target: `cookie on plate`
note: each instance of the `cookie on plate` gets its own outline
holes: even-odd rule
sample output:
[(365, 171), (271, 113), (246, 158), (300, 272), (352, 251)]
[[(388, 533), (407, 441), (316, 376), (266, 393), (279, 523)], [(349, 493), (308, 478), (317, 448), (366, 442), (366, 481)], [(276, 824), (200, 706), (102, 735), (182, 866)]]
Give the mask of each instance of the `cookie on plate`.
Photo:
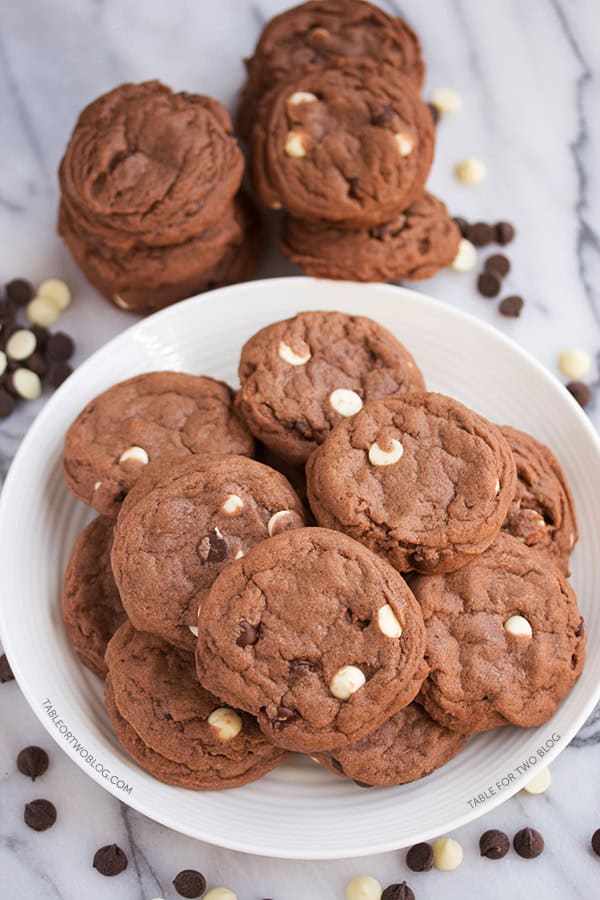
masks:
[(169, 784), (199, 790), (216, 790), (240, 786), (262, 777), (285, 758), (286, 752), (269, 744), (251, 716), (227, 707), (200, 686), (195, 677), (193, 655), (177, 650), (157, 637), (135, 631), (127, 621), (115, 634), (107, 647), (106, 660), (109, 672), (106, 684), (105, 698), (110, 720), (119, 740), (130, 755), (153, 776)]
[(257, 715), (260, 727), (274, 744), (290, 749), (309, 753), (348, 745), (379, 727), (385, 720), (413, 700), (427, 672), (424, 657), (424, 631), (421, 611), (406, 583), (390, 565), (345, 535), (318, 528), (305, 528), (282, 533), (253, 547), (246, 556), (222, 570), (204, 603), (200, 617), (196, 660), (199, 679), (209, 691), (216, 691), (230, 704)]
[(427, 632), (427, 659), (432, 669), (419, 698), (431, 716), (446, 727), (468, 734), (510, 724), (526, 727), (538, 726), (549, 719), (575, 683), (583, 668), (586, 638), (584, 622), (579, 612), (575, 595), (565, 578), (539, 554), (509, 534), (502, 533), (490, 548), (458, 572), (430, 577), (413, 576), (411, 586), (422, 608)]
[(167, 371), (144, 373), (115, 385), (89, 402), (69, 428), (65, 441), (63, 465), (67, 485), (74, 495), (104, 515), (115, 517), (124, 498), (148, 463), (168, 454), (252, 454), (254, 445), (253, 439), (233, 409), (233, 392), (225, 383), (207, 377)]
[(508, 426), (502, 426), (501, 430), (510, 445), (517, 466), (517, 479), (516, 492), (502, 528), (529, 546), (548, 552), (565, 575), (569, 576), (569, 557), (578, 537), (578, 533), (574, 503), (563, 469), (551, 450), (528, 434)]
[(332, 66), (316, 71), (300, 71), (285, 79), (263, 98), (252, 134), (251, 174), (257, 194), (266, 205), (275, 208), (282, 207), (297, 218), (338, 223), (348, 228), (379, 225), (422, 198), (433, 157), (434, 127), (432, 115), (412, 82), (394, 69), (354, 63), (343, 67)]
[(449, 215), (445, 204), (430, 194), (425, 194), (424, 198), (387, 222), (368, 228), (349, 230), (322, 222), (312, 222), (285, 216), (280, 246), (283, 254), (301, 267), (306, 274), (315, 277), (369, 282), (403, 280), (418, 280), (431, 277), (441, 268), (449, 265), (456, 256), (461, 235), (457, 225)]
[(240, 390), (237, 397), (238, 408), (252, 433), (285, 461), (297, 466), (302, 465), (338, 422), (354, 414), (367, 402), (396, 392), (423, 391), (423, 377), (410, 353), (394, 336), (379, 324), (365, 317), (348, 315), (338, 312), (308, 312), (300, 313), (291, 319), (269, 325), (250, 338), (243, 348), (239, 366)]
[(352, 418), (338, 425), (307, 463), (308, 501), (319, 525), (343, 531), (389, 560), (399, 571), (433, 573), (456, 570), (490, 545), (499, 532), (515, 491), (515, 465), (509, 445), (497, 427), (453, 399), (437, 393), (394, 394), (368, 404)]
[(253, 56), (245, 61), (247, 72), (247, 82), (242, 95), (237, 120), (238, 131), (245, 139), (250, 135), (259, 99), (279, 81), (291, 73), (307, 67), (318, 68), (333, 62), (343, 66), (351, 61), (365, 59), (389, 65), (403, 73), (420, 89), (425, 75), (419, 40), (414, 32), (403, 19), (390, 17), (380, 8), (362, 0), (312, 0), (275, 16), (263, 30)]
[(98, 517), (86, 527), (76, 540), (64, 575), (60, 601), (61, 613), (70, 642), (83, 665), (102, 678), (106, 676), (105, 651), (109, 640), (126, 617), (112, 573), (110, 561), (114, 523), (110, 518)]
[(424, 777), (444, 765), (462, 750), (467, 740), (466, 736), (440, 725), (418, 704), (413, 702), (386, 721), (380, 728), (358, 741), (331, 753), (315, 754), (314, 760), (337, 774), (351, 778), (363, 786), (388, 786), (409, 783)]
[(198, 619), (202, 614), (206, 595), (218, 574), (233, 560), (242, 556), (255, 544), (280, 531), (304, 525), (303, 507), (292, 487), (281, 474), (253, 460), (238, 456), (219, 457), (189, 456), (184, 458), (162, 460), (148, 468), (124, 503), (116, 525), (112, 557), (113, 572), (128, 616), (137, 629), (155, 634), (179, 647), (192, 651), (195, 647)]

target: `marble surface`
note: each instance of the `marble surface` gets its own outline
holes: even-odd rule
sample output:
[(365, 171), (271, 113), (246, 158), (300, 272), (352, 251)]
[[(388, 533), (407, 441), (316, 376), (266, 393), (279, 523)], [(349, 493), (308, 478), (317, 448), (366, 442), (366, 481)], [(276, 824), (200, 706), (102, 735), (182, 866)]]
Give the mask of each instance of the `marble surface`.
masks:
[[(463, 111), (439, 125), (437, 157), (430, 183), (456, 213), (472, 219), (511, 219), (520, 231), (509, 251), (514, 268), (505, 285), (506, 293), (521, 292), (528, 302), (521, 320), (502, 320), (493, 301), (482, 300), (474, 290), (474, 276), (445, 272), (418, 287), (490, 322), (531, 351), (556, 374), (557, 352), (571, 346), (586, 348), (597, 362), (600, 345), (600, 180), (597, 176), (600, 136), (596, 0), (494, 0), (432, 0), (414, 5), (388, 0), (380, 4), (392, 12), (405, 8), (423, 40), (428, 69), (427, 89), (450, 84), (464, 96)], [(419, 900), (443, 897), (528, 898), (535, 892), (554, 898), (598, 896), (600, 861), (589, 851), (589, 836), (600, 824), (600, 715), (598, 711), (553, 767), (553, 785), (543, 797), (521, 795), (455, 835), (465, 847), (465, 864), (455, 873), (410, 874), (401, 852), (357, 860), (318, 863), (269, 860), (213, 848), (170, 832), (126, 807), (96, 785), (60, 752), (29, 709), (14, 682), (0, 686), (0, 893), (1, 897), (141, 899), (175, 897), (170, 881), (182, 867), (200, 868), (211, 883), (235, 888), (240, 900), (332, 900), (343, 897), (345, 881), (359, 872), (373, 873), (385, 884), (407, 878)], [(78, 362), (133, 320), (107, 306), (83, 280), (54, 232), (57, 197), (55, 169), (77, 114), (86, 102), (122, 81), (158, 77), (177, 88), (210, 93), (232, 106), (243, 75), (240, 57), (250, 52), (262, 22), (289, 4), (281, 0), (176, 0), (56, 0), (51, 4), (3, 1), (0, 40), (0, 106), (3, 116), (0, 180), (0, 279), (27, 274), (34, 282), (53, 274), (64, 277), (74, 288), (75, 302), (60, 323), (78, 338)], [(512, 854), (499, 864), (479, 859), (476, 840), (485, 828), (500, 827), (511, 833), (528, 824), (541, 828), (548, 846), (541, 860), (529, 863)], [(0, 477), (5, 472), (29, 423), (44, 402), (43, 398), (0, 425)], [(46, 834), (35, 834), (22, 823), (22, 804), (38, 795), (54, 800), (60, 812), (58, 824)], [(115, 840), (131, 859), (128, 872), (108, 882), (90, 868), (95, 848)], [(50, 772), (34, 785), (15, 771), (17, 750), (32, 742), (47, 747), (51, 758)], [(453, 163), (471, 154), (485, 159), (490, 177), (480, 188), (466, 188), (452, 178)], [(260, 268), (262, 277), (295, 271), (273, 252)], [(589, 413), (600, 424), (598, 406)]]

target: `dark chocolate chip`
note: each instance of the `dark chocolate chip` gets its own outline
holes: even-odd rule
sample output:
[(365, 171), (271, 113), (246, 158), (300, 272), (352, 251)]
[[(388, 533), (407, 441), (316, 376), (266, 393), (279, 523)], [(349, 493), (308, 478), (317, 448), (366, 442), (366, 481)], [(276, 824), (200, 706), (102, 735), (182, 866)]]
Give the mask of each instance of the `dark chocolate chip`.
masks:
[(481, 295), (487, 298), (492, 298), (497, 296), (501, 289), (501, 281), (499, 277), (492, 272), (484, 271), (478, 276), (477, 283), (478, 290)]
[(352, 779), (355, 785), (361, 788), (365, 789), (369, 789), (375, 786), (355, 779)]
[(34, 297), (34, 289), (30, 282), (21, 278), (11, 280), (6, 286), (5, 289), (7, 297), (14, 303), (20, 306), (24, 306)]
[(48, 372), (48, 364), (45, 358), (39, 352), (35, 352), (24, 361), (25, 367), (42, 377)]
[(332, 765), (336, 770), (342, 774), (344, 774), (344, 770), (342, 765), (336, 758), (332, 757), (331, 756), (331, 761)]
[(236, 644), (241, 647), (249, 646), (255, 644), (258, 639), (258, 633), (257, 628), (245, 620), (241, 620), (239, 625), (240, 629), (240, 634), (236, 641)]
[(112, 877), (117, 875), (124, 871), (127, 867), (128, 863), (127, 857), (123, 850), (115, 844), (111, 844), (102, 847), (96, 851), (93, 860), (93, 866), (102, 876)]
[(57, 389), (73, 372), (73, 367), (66, 362), (62, 361), (55, 361), (50, 364), (47, 374), (47, 381), (50, 386)]
[(6, 297), (2, 297), (0, 300), (0, 325), (4, 328), (13, 324), (16, 317), (17, 311), (15, 304)]
[(348, 196), (353, 199), (360, 199), (361, 195), (359, 185), (359, 179), (356, 177), (352, 177), (348, 179)]
[(499, 254), (494, 254), (487, 258), (484, 264), (485, 271), (490, 272), (496, 275), (500, 278), (504, 278), (510, 270), (511, 266), (509, 259), (503, 254), (497, 253)]
[(495, 231), (496, 242), (503, 246), (511, 242), (515, 236), (515, 228), (510, 222), (501, 221), (496, 224)]
[(0, 387), (0, 420), (9, 417), (16, 407), (16, 400), (4, 387)]
[(437, 107), (430, 103), (427, 104), (427, 105), (432, 117), (434, 125), (437, 125), (440, 119), (440, 112)]
[(374, 114), (371, 120), (373, 125), (380, 126), (388, 124), (393, 120), (395, 113), (393, 109), (389, 106), (384, 106), (380, 112)]
[(55, 824), (57, 817), (56, 807), (50, 801), (43, 799), (37, 799), (26, 804), (24, 810), (24, 821), (30, 828), (38, 832), (46, 831)]
[(28, 746), (19, 752), (17, 759), (17, 767), (20, 772), (35, 781), (37, 777), (42, 775), (47, 771), (49, 763), (48, 756), (45, 750), (37, 746)]
[(175, 889), (180, 896), (187, 898), (200, 898), (206, 890), (206, 879), (199, 871), (189, 870), (183, 870), (177, 874), (173, 882)]
[(495, 229), (490, 225), (483, 222), (478, 222), (468, 226), (467, 237), (476, 247), (481, 247), (486, 246), (494, 242), (495, 238)]
[(228, 551), (228, 546), (219, 529), (215, 527), (211, 532), (200, 540), (197, 546), (197, 551), (200, 558), (204, 563), (216, 563), (221, 562), (227, 557)]
[(600, 856), (600, 829), (597, 829), (592, 836), (591, 841), (591, 845), (593, 850), (596, 855)]
[(519, 317), (522, 311), (524, 304), (523, 298), (517, 295), (510, 295), (502, 300), (499, 305), (499, 311), (503, 316), (510, 317)]
[(502, 859), (507, 853), (510, 847), (510, 841), (507, 835), (501, 831), (494, 828), (483, 833), (479, 841), (479, 847), (481, 856), (494, 860)]
[(583, 382), (577, 381), (567, 383), (566, 387), (567, 389), (579, 404), (579, 406), (586, 407), (590, 401), (592, 396), (591, 388)]
[(301, 658), (297, 658), (289, 661), (288, 665), (289, 669), (292, 674), (303, 675), (307, 674), (314, 670), (315, 666), (309, 661)]
[(465, 218), (461, 217), (454, 217), (453, 220), (458, 227), (460, 231), (462, 237), (466, 238), (468, 234), (469, 228), (469, 224)]
[(513, 839), (513, 846), (518, 855), (526, 859), (532, 859), (538, 857), (544, 851), (544, 840), (540, 832), (532, 828), (526, 827), (516, 833)]
[(64, 361), (69, 359), (73, 354), (75, 347), (73, 339), (67, 334), (63, 332), (57, 332), (49, 336), (46, 347), (46, 355), (50, 361)]
[(385, 888), (381, 896), (381, 900), (415, 900), (415, 896), (413, 891), (405, 882), (392, 884)]
[(577, 637), (581, 637), (584, 633), (585, 629), (585, 623), (584, 619), (580, 616), (580, 621), (577, 628), (575, 632), (575, 636)]
[(373, 238), (379, 240), (383, 240), (388, 234), (390, 229), (388, 223), (383, 223), (372, 227), (369, 230), (369, 235)]
[(274, 720), (275, 722), (284, 723), (290, 721), (296, 717), (296, 711), (284, 706), (277, 706), (276, 710), (276, 714)]
[(420, 872), (429, 871), (433, 866), (433, 850), (431, 844), (422, 842), (412, 846), (408, 851), (406, 858), (406, 863), (411, 871)]
[(420, 241), (418, 247), (418, 251), (422, 256), (429, 252), (431, 246), (429, 239), (425, 238)]
[(45, 350), (48, 340), (50, 334), (47, 328), (43, 326), (35, 324), (31, 326), (30, 330), (33, 332), (36, 337), (38, 350), (43, 351)]
[[(6, 683), (15, 680), (15, 677), (13, 673), (5, 653), (0, 656), (0, 683)], [(0, 399), (3, 392), (0, 389)], [(1, 411), (0, 416), (1, 418)], [(0, 401), (1, 404), (1, 398)]]

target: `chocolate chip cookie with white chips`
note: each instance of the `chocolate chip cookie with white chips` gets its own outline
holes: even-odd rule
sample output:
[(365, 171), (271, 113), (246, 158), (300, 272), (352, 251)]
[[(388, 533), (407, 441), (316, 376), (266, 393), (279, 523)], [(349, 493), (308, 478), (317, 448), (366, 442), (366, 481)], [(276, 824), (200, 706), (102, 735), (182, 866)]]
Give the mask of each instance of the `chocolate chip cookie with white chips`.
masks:
[(333, 312), (303, 312), (291, 319), (272, 324), (255, 334), (243, 347), (239, 366), (240, 390), (237, 396), (237, 405), (251, 432), (289, 464), (302, 465), (338, 422), (357, 413), (366, 402), (394, 393), (424, 390), (423, 377), (410, 353), (394, 336), (379, 324), (365, 317)]
[(208, 690), (215, 691), (229, 704), (252, 713), (269, 739), (278, 746), (309, 753), (345, 746), (371, 732), (414, 698), (428, 670), (424, 660), (425, 636), (421, 611), (406, 583), (388, 563), (345, 535), (319, 528), (290, 530), (254, 546), (244, 557), (225, 568), (214, 583), (199, 617), (196, 662), (199, 680)]
[(179, 647), (193, 651), (196, 641), (198, 618), (202, 616), (206, 595), (216, 577), (232, 560), (240, 558), (255, 544), (283, 530), (300, 527), (305, 523), (302, 503), (291, 486), (281, 474), (256, 461), (239, 456), (209, 458), (195, 455), (176, 459), (168, 458), (149, 466), (124, 502), (116, 525), (112, 555), (113, 572), (127, 613), (135, 628), (154, 634)]
[(196, 790), (216, 790), (240, 786), (260, 778), (282, 761), (288, 754), (267, 742), (251, 716), (228, 707), (201, 687), (195, 678), (193, 655), (175, 649), (157, 637), (135, 631), (127, 621), (116, 633), (107, 647), (106, 660), (109, 672), (106, 684), (105, 699), (111, 723), (119, 740), (128, 753), (153, 776), (166, 783)]
[(413, 576), (411, 586), (423, 612), (427, 633), (427, 657), (431, 670), (418, 698), (432, 717), (446, 727), (468, 734), (510, 724), (525, 727), (539, 726), (550, 718), (578, 679), (584, 664), (586, 631), (574, 593), (567, 581), (544, 557), (510, 535), (503, 533), (482, 555), (457, 572), (429, 577)]
[(515, 491), (516, 471), (510, 447), (498, 428), (457, 401), (437, 393), (397, 394), (369, 403), (351, 419), (337, 425), (307, 463), (308, 500), (319, 526), (341, 530), (386, 558), (401, 572), (416, 571), (428, 574), (458, 569), (489, 546), (499, 533)]
[(147, 464), (167, 454), (233, 454), (252, 455), (254, 446), (253, 439), (233, 409), (233, 392), (226, 384), (208, 377), (165, 371), (143, 374), (116, 384), (89, 402), (69, 428), (65, 440), (63, 466), (66, 483), (73, 494), (103, 515), (115, 518), (123, 500)]
[(266, 205), (274, 208), (283, 207), (296, 218), (340, 223), (347, 228), (374, 226), (392, 218), (422, 197), (433, 158), (434, 128), (430, 112), (412, 83), (396, 70), (365, 63), (306, 72), (297, 72), (277, 85), (263, 100), (259, 108), (251, 142), (251, 174), (257, 194)]
[(516, 492), (502, 528), (529, 546), (548, 553), (565, 576), (569, 576), (569, 558), (578, 537), (578, 533), (574, 503), (563, 469), (551, 450), (528, 434), (508, 426), (502, 426), (501, 431), (509, 443), (517, 466), (517, 479)]

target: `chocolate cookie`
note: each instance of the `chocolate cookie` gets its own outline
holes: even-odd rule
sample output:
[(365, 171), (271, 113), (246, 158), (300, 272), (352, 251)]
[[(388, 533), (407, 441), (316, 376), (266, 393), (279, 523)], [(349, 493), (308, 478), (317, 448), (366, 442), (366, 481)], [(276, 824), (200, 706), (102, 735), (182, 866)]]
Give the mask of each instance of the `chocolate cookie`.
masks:
[(237, 121), (238, 131), (244, 138), (250, 135), (258, 101), (274, 85), (291, 73), (310, 67), (319, 68), (331, 63), (342, 66), (357, 60), (370, 60), (389, 65), (403, 73), (420, 89), (424, 76), (424, 68), (419, 41), (413, 30), (402, 19), (390, 17), (378, 7), (360, 0), (314, 0), (285, 11), (272, 19), (263, 30), (252, 58), (245, 61), (248, 79), (242, 95)]
[(435, 722), (421, 706), (413, 702), (386, 721), (381, 727), (359, 741), (337, 750), (331, 754), (317, 754), (312, 758), (323, 766), (340, 775), (349, 777), (364, 785), (390, 786), (412, 782), (428, 775), (445, 764), (462, 750), (467, 740), (465, 736), (442, 726)]
[(110, 562), (114, 522), (107, 518), (97, 517), (85, 528), (75, 543), (64, 575), (60, 602), (62, 618), (70, 641), (81, 663), (103, 679), (107, 673), (104, 656), (108, 641), (126, 617), (112, 573)]
[(341, 419), (353, 415), (367, 402), (397, 392), (424, 390), (423, 377), (409, 352), (391, 333), (370, 319), (336, 312), (303, 312), (291, 319), (269, 325), (253, 336), (242, 349), (239, 370), (241, 386), (237, 399), (238, 407), (252, 433), (283, 459), (294, 465), (302, 465)]
[(344, 746), (375, 730), (394, 713), (412, 701), (427, 671), (423, 660), (424, 636), (421, 612), (404, 580), (384, 561), (344, 535), (318, 528), (305, 528), (283, 533), (253, 547), (246, 556), (222, 570), (202, 606), (196, 656), (198, 676), (207, 689), (218, 690), (226, 702), (255, 714), (264, 733), (278, 746), (309, 753)]
[(456, 570), (490, 545), (499, 532), (515, 490), (515, 466), (509, 446), (499, 429), (455, 400), (436, 393), (416, 393), (390, 396), (370, 403), (352, 419), (339, 424), (307, 463), (308, 498), (318, 524), (341, 530), (387, 558), (399, 570), (433, 573)]
[(115, 733), (129, 754), (153, 776), (167, 783), (198, 790), (215, 790), (239, 786), (260, 778), (285, 758), (287, 753), (267, 743), (252, 717), (226, 707), (196, 682), (193, 656), (173, 648), (159, 638), (136, 631), (127, 621), (117, 632), (107, 647), (106, 660), (109, 671), (105, 694), (106, 704)]
[(507, 426), (502, 426), (501, 430), (511, 447), (517, 468), (517, 479), (516, 492), (502, 528), (536, 550), (548, 551), (565, 576), (569, 576), (569, 557), (578, 537), (577, 524), (573, 499), (562, 467), (550, 449), (526, 433)]
[(422, 608), (427, 630), (427, 657), (432, 670), (422, 689), (420, 700), (432, 717), (445, 726), (466, 734), (509, 724), (527, 727), (539, 726), (552, 716), (579, 676), (583, 667), (586, 636), (574, 593), (565, 578), (540, 555), (510, 535), (502, 533), (490, 548), (458, 572), (430, 577), (414, 576), (411, 585)]
[(193, 456), (161, 461), (148, 468), (124, 503), (116, 525), (112, 558), (113, 571), (128, 615), (136, 628), (155, 634), (183, 649), (194, 650), (198, 621), (207, 593), (218, 574), (233, 560), (242, 556), (255, 544), (282, 530), (304, 525), (303, 505), (283, 475), (253, 460), (238, 456), (219, 457)]
[(253, 439), (232, 409), (233, 393), (225, 383), (206, 377), (166, 371), (142, 374), (113, 386), (90, 402), (70, 426), (65, 441), (63, 464), (67, 485), (74, 495), (104, 515), (115, 517), (123, 500), (148, 462), (167, 454), (253, 454)]
[(426, 196), (390, 221), (371, 227), (349, 231), (341, 227), (320, 222), (312, 222), (285, 216), (280, 247), (283, 254), (301, 267), (306, 274), (316, 277), (370, 282), (377, 281), (417, 280), (431, 277), (441, 268), (450, 264), (456, 256), (461, 235), (459, 229), (442, 202), (430, 194)]
[(263, 202), (273, 208), (283, 207), (297, 218), (338, 223), (347, 228), (374, 226), (389, 219), (423, 197), (425, 184), (433, 158), (434, 126), (430, 112), (410, 80), (395, 70), (364, 63), (295, 73), (278, 84), (262, 101), (253, 133), (251, 168), (254, 186)]

